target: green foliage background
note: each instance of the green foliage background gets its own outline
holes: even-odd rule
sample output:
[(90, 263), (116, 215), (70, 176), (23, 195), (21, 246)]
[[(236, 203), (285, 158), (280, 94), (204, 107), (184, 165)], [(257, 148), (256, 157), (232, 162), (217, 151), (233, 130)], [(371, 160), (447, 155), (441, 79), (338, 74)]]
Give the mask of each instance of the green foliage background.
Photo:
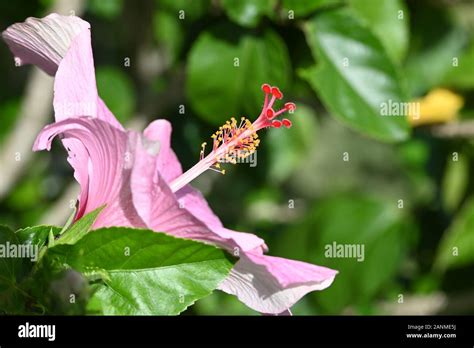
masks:
[[(378, 314), (417, 311), (427, 300), (444, 296), (445, 303), (431, 306), (433, 313), (474, 313), (474, 209), (473, 196), (474, 144), (472, 139), (436, 138), (427, 126), (412, 130), (405, 117), (380, 117), (380, 102), (405, 101), (422, 96), (435, 87), (447, 87), (466, 99), (460, 114), (462, 122), (474, 117), (474, 2), (468, 1), (416, 0), (239, 0), (140, 0), (89, 0), (81, 16), (91, 24), (99, 93), (122, 123), (166, 118), (173, 123), (173, 146), (185, 169), (191, 167), (199, 157), (200, 144), (231, 116), (256, 118), (264, 101), (260, 86), (265, 82), (281, 87), (286, 99), (297, 103), (292, 128), (263, 132), (256, 168), (243, 164), (228, 168), (225, 177), (209, 171), (193, 184), (202, 190), (216, 213), (228, 228), (256, 233), (268, 242), (270, 254), (304, 260), (336, 269), (340, 272), (330, 289), (308, 295), (294, 307), (294, 314)], [(37, 153), (0, 204), (0, 222), (15, 229), (39, 224), (73, 181), (64, 151), (57, 145), (52, 153)], [(6, 45), (0, 45), (0, 69), (4, 82), (0, 87), (0, 146), (15, 125), (31, 67), (16, 69)], [(45, 16), (53, 1), (21, 1), (0, 3), (1, 29), (30, 16)], [(216, 291), (186, 311), (190, 314), (253, 314), (234, 298)], [(324, 254), (325, 245), (333, 243), (365, 244), (365, 260), (327, 258)], [(452, 67), (452, 57), (459, 57), (459, 67)], [(452, 161), (453, 152), (459, 153), (459, 161)], [(349, 68), (343, 67), (344, 58), (349, 58)], [(350, 161), (342, 160), (347, 151)]]

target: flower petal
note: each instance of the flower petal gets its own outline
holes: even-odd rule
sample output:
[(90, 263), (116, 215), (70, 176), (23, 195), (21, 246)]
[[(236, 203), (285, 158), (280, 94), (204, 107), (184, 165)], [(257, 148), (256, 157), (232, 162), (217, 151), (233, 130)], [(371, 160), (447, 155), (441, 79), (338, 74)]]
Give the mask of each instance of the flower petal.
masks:
[(7, 28), (2, 34), (4, 39), (20, 65), (27, 64), (35, 64), (51, 76), (55, 74), (59, 64), (69, 48), (71, 42), (80, 32), (91, 29), (89, 23), (75, 16), (64, 16), (53, 13), (41, 19), (31, 17), (22, 23), (16, 23)]
[(130, 142), (126, 133), (101, 120), (85, 117), (68, 119), (46, 126), (37, 137), (33, 149), (36, 151), (45, 149), (49, 150), (54, 137), (61, 134), (65, 146), (74, 145), (74, 147), (68, 149), (69, 153), (68, 159), (75, 171), (75, 176), (81, 186), (81, 192), (78, 211), (76, 215), (76, 219), (93, 210), (105, 204), (106, 206), (94, 224), (95, 228), (105, 226), (123, 226), (146, 227), (133, 205), (130, 184), (130, 177), (133, 164), (133, 146)]
[(55, 120), (59, 121), (71, 117), (90, 116), (101, 119), (122, 130), (124, 129), (98, 96), (96, 84), (89, 23), (75, 16), (67, 16), (52, 14), (42, 18), (28, 18), (25, 22), (13, 24), (4, 31), (2, 35), (19, 64), (32, 64), (36, 65), (50, 75), (55, 75), (54, 97)]
[(90, 30), (85, 30), (80, 33), (73, 39), (67, 52), (60, 63), (55, 76), (54, 91), (54, 98), (53, 102), (56, 122), (57, 121), (73, 117), (89, 116), (97, 118), (107, 122), (118, 129), (123, 130), (122, 126), (99, 97), (96, 84), (94, 64), (91, 43)]
[(156, 165), (159, 172), (166, 182), (170, 182), (178, 176), (182, 174), (182, 167), (177, 157), (171, 147), (171, 137), (172, 127), (168, 120), (160, 119), (152, 122), (149, 125), (144, 131), (145, 137), (151, 141), (159, 142), (159, 154)]
[(325, 289), (332, 283), (337, 272), (328, 268), (312, 265), (307, 263), (250, 252), (241, 256), (229, 275), (219, 287), (223, 291), (237, 296), (239, 300), (251, 308), (262, 313), (279, 314), (287, 310), (308, 292)]

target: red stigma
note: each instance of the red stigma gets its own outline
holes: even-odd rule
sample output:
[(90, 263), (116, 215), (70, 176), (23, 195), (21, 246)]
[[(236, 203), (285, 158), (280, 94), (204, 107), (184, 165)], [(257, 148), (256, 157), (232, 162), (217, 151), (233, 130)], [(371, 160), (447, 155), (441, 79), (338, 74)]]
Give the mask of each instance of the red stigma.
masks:
[(283, 119), (282, 121), (283, 125), (287, 128), (290, 128), (292, 124), (290, 120), (286, 119)]
[(278, 120), (273, 120), (271, 124), (272, 127), (276, 128), (280, 128), (282, 126), (282, 122)]
[(284, 104), (283, 108), (277, 111), (273, 109), (275, 101), (283, 98), (283, 94), (278, 87), (267, 84), (263, 84), (261, 88), (265, 95), (264, 105), (261, 114), (259, 118), (256, 122), (256, 128), (259, 129), (269, 127), (279, 128), (283, 126), (289, 129), (292, 125), (292, 122), (286, 118), (281, 120), (274, 119), (282, 114), (286, 112), (292, 112), (296, 109), (296, 105), (292, 102), (288, 102)]
[(279, 87), (272, 87), (271, 90), (272, 95), (277, 99), (281, 99), (283, 98), (283, 94), (281, 92), (278, 88)]
[(295, 104), (291, 102), (286, 102), (284, 106), (286, 110), (290, 111), (294, 111), (296, 109), (296, 105)]
[(266, 110), (266, 115), (268, 119), (272, 119), (274, 117), (274, 113), (275, 114), (273, 109), (270, 108)]

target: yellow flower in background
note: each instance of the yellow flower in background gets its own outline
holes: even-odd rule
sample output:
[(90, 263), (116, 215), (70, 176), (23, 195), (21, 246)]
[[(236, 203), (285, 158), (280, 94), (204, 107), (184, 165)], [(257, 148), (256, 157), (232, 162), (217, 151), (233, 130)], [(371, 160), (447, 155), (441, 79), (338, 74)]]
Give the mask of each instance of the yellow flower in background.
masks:
[(464, 103), (463, 97), (447, 89), (438, 88), (431, 91), (424, 97), (416, 100), (414, 102), (419, 103), (419, 108), (415, 108), (420, 112), (410, 112), (408, 116), (409, 123), (414, 127), (416, 126), (429, 124), (449, 122), (456, 119), (458, 112), (462, 107)]

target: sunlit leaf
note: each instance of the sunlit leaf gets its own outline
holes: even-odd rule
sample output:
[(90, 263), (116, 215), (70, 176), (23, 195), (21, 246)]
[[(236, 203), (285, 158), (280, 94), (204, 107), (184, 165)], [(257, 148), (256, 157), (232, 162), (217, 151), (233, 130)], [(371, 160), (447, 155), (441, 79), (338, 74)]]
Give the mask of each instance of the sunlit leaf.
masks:
[(316, 91), (332, 115), (358, 131), (384, 141), (398, 141), (407, 138), (410, 128), (404, 115), (392, 116), (383, 115), (381, 109), (383, 104), (406, 102), (397, 69), (389, 58), (380, 42), (368, 29), (347, 12), (339, 10), (331, 10), (316, 16), (306, 23), (305, 30), (309, 45), (318, 61), (317, 66), (304, 71), (302, 75)]
[(233, 263), (223, 251), (213, 246), (150, 231), (127, 228), (114, 227), (96, 230), (89, 233), (73, 245), (58, 245), (48, 251), (47, 257), (52, 258), (81, 272), (101, 271), (104, 281), (96, 283), (93, 296), (89, 305), (90, 310), (112, 315), (153, 314), (170, 315), (179, 313), (199, 299), (210, 294), (227, 275)]

